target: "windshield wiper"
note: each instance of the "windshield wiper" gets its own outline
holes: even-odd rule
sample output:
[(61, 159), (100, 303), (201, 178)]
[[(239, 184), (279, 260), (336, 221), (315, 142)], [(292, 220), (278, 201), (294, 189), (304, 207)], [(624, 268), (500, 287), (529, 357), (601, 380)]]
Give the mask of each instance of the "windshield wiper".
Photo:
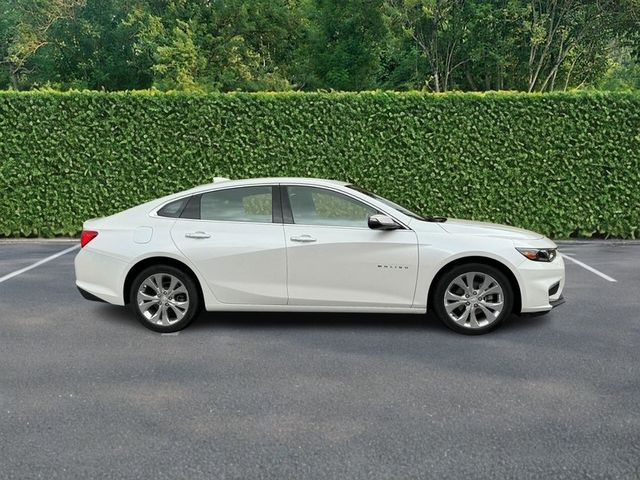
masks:
[(443, 223), (447, 221), (447, 217), (426, 215), (427, 216), (421, 216), (424, 221), (440, 223)]

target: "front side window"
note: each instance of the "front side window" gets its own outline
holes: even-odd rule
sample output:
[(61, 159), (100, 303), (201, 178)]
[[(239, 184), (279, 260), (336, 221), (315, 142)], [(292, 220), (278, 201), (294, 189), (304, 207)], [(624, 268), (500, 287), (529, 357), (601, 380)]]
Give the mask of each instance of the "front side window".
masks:
[(294, 224), (368, 228), (368, 216), (378, 213), (375, 209), (354, 199), (342, 194), (324, 188), (300, 186), (287, 186), (287, 193), (293, 217)]
[(408, 216), (421, 220), (425, 219), (423, 216), (413, 212), (406, 208), (398, 204), (376, 194), (368, 191), (362, 188), (355, 185), (347, 185), (347, 187), (364, 194), (381, 202), (399, 211)]
[(209, 192), (202, 194), (200, 204), (200, 218), (203, 220), (226, 221), (272, 223), (272, 187), (266, 186), (257, 186), (255, 187), (242, 187)]

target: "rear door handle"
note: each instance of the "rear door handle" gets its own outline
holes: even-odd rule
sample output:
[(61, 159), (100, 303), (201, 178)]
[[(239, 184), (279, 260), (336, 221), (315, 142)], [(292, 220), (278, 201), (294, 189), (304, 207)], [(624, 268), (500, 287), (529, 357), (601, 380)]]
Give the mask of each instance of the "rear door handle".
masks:
[(200, 231), (187, 233), (186, 232), (185, 237), (189, 238), (198, 239), (204, 239), (209, 238), (212, 236), (211, 235), (205, 232)]
[(292, 236), (291, 235), (290, 240), (296, 242), (308, 243), (315, 242), (318, 240), (310, 235), (305, 234), (303, 235), (296, 236)]

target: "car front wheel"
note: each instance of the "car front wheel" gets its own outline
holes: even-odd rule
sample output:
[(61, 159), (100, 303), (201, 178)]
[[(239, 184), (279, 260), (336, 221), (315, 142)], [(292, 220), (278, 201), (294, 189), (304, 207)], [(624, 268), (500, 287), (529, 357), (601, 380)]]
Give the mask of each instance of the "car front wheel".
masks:
[(197, 288), (195, 283), (189, 275), (174, 267), (166, 265), (158, 265), (147, 268), (137, 275), (132, 284), (130, 295), (130, 304), (133, 308), (139, 321), (146, 327), (152, 330), (163, 333), (175, 332), (184, 328), (193, 320), (199, 309), (199, 297)]
[(500, 270), (492, 266), (478, 263), (471, 263), (457, 266), (446, 272), (439, 280), (430, 303), (441, 321), (448, 327), (457, 332), (471, 335), (486, 333), (496, 328), (510, 315), (513, 307), (513, 292), (510, 282)]

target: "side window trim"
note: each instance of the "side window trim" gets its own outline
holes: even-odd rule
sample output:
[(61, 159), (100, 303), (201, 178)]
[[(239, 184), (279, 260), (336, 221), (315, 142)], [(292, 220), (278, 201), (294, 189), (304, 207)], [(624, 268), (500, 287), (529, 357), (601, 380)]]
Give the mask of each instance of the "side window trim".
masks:
[[(280, 193), (278, 184), (260, 184), (256, 185), (245, 185), (223, 188), (216, 188), (187, 196), (187, 201), (183, 207), (179, 216), (174, 219), (192, 220), (206, 222), (252, 223), (255, 224), (267, 224), (282, 223), (280, 219), (282, 215), (280, 203)], [(201, 213), (201, 202), (202, 196), (209, 193), (220, 192), (230, 190), (236, 190), (253, 187), (263, 187), (271, 189), (271, 220), (266, 222), (253, 222), (241, 220), (227, 220), (203, 219)], [(154, 215), (157, 216), (157, 212), (172, 202), (169, 202), (158, 209)], [(195, 214), (191, 216), (187, 216), (190, 212)]]
[(288, 189), (290, 185), (284, 185), (280, 184), (279, 189), (281, 192), (281, 204), (283, 219), (282, 223), (287, 224), (294, 224), (292, 209), (290, 204), (289, 195)]
[(283, 221), (286, 224), (292, 224), (306, 226), (333, 228), (364, 229), (368, 229), (368, 227), (333, 225), (328, 225), (297, 223), (295, 222), (289, 196), (289, 187), (303, 187), (316, 189), (347, 198), (354, 202), (366, 208), (372, 209), (380, 214), (380, 209), (360, 199), (339, 190), (337, 190), (323, 186), (302, 184), (281, 185), (282, 191)]
[[(377, 211), (392, 218), (402, 227), (400, 230), (412, 231), (403, 221), (398, 219), (395, 215), (391, 214), (387, 211), (371, 204), (347, 192), (325, 186), (321, 186), (312, 184), (302, 184), (280, 184), (281, 192), (281, 199), (283, 215), (283, 223), (287, 224), (306, 225), (304, 224), (296, 224), (293, 219), (293, 215), (289, 199), (288, 191), (288, 187), (293, 186), (309, 187), (322, 189), (331, 192), (342, 195)], [(332, 226), (326, 225), (327, 228), (369, 228), (367, 227), (352, 227)], [(321, 225), (309, 225), (312, 226), (323, 226)]]
[[(345, 196), (392, 217), (406, 230), (410, 230), (403, 222), (399, 220), (393, 215), (361, 199), (340, 190), (312, 184), (263, 184), (258, 186), (271, 187), (272, 191), (272, 221), (269, 223), (280, 224), (294, 224), (293, 215), (289, 199), (287, 188), (291, 186), (303, 186), (317, 188)], [(209, 190), (186, 196), (188, 199), (181, 211), (179, 216), (175, 217), (163, 217), (156, 213), (169, 204), (180, 199), (177, 199), (166, 203), (149, 215), (152, 215), (161, 218), (168, 218), (203, 221), (218, 221), (216, 220), (202, 220), (200, 213), (200, 200), (202, 195), (211, 192), (246, 187), (244, 186), (236, 186), (238, 187), (218, 188)], [(185, 216), (191, 207), (192, 202), (197, 202), (197, 218), (189, 218)], [(352, 227), (326, 226), (332, 228), (362, 228), (360, 227)], [(252, 223), (250, 222), (238, 222), (241, 223)], [(253, 185), (245, 185), (248, 187)]]
[(283, 208), (283, 203), (282, 199), (284, 195), (283, 196), (282, 188), (279, 184), (275, 184), (271, 186), (272, 188), (272, 223), (277, 224), (282, 224), (284, 215)]

